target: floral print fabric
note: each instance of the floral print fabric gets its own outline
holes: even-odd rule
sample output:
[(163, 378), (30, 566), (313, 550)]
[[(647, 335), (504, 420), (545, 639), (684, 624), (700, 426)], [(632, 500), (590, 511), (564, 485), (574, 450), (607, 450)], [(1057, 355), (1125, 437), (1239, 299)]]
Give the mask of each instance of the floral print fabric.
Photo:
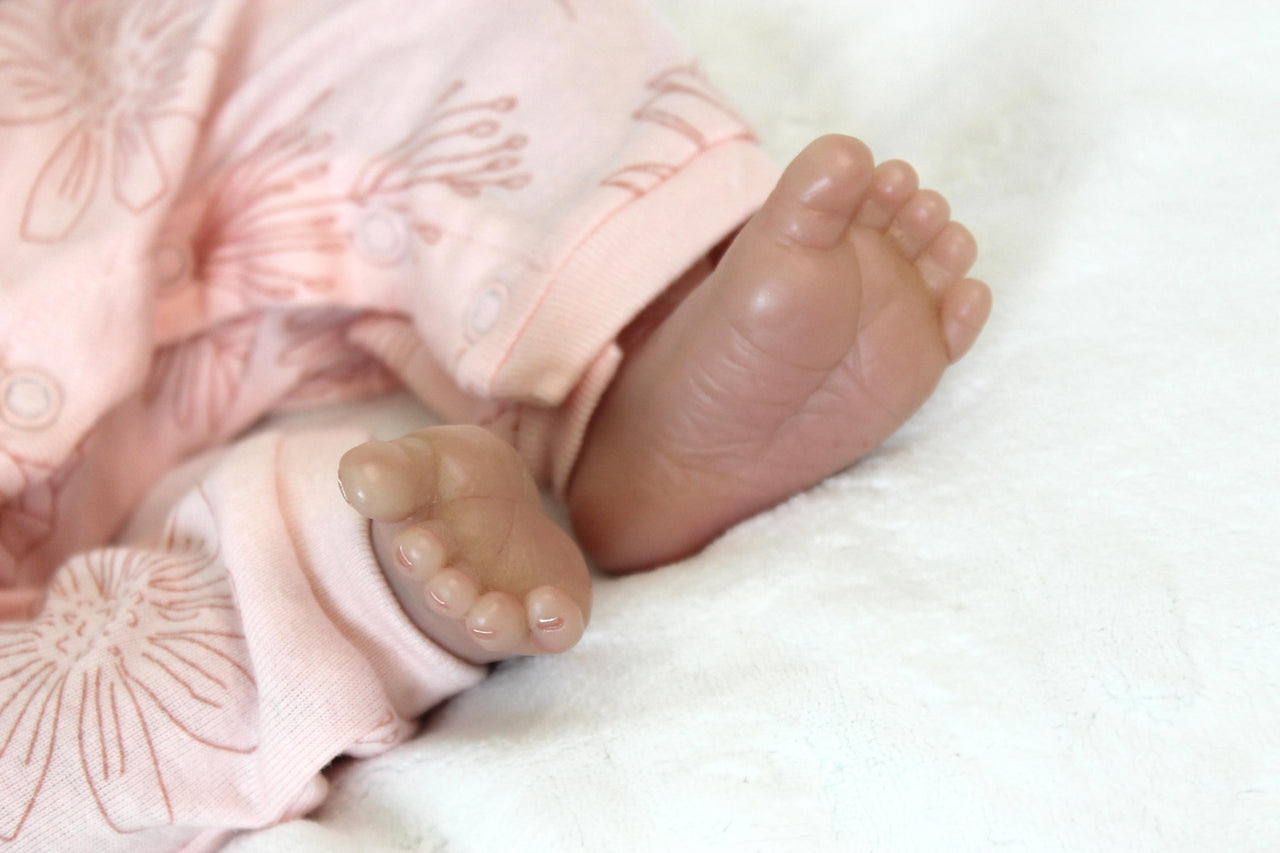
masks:
[[(618, 365), (617, 333), (643, 306), (752, 211), (775, 177), (749, 131), (688, 56), (630, 0), (557, 0), (257, 2), (245, 0), (8, 0), (0, 4), (0, 383), (0, 849), (160, 850), (213, 844), (232, 829), (268, 824), (315, 805), (318, 771), (336, 755), (377, 752), (408, 736), (414, 716), (480, 676), (419, 637), (390, 597), (369, 549), (366, 526), (336, 496), (336, 459), (361, 433), (244, 438), (265, 415), (408, 388), (451, 420), (482, 422), (514, 443), (544, 481), (563, 487), (591, 413)], [(226, 456), (188, 486), (163, 525), (125, 542), (116, 535), (153, 485), (189, 458), (219, 448)]]

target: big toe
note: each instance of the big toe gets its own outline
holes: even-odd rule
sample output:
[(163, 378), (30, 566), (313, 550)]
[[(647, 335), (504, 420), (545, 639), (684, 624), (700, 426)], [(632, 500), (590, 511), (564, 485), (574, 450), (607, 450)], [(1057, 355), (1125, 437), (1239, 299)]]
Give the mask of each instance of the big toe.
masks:
[(370, 441), (347, 452), (339, 463), (339, 485), (345, 499), (364, 516), (376, 521), (391, 522), (401, 521), (438, 502), (468, 497), (506, 498), (516, 500), (536, 499), (538, 489), (514, 448), (483, 428), (467, 424), (426, 428), (391, 441)]
[(874, 160), (865, 143), (851, 137), (833, 134), (818, 138), (804, 149), (789, 165), (753, 223), (753, 227), (769, 229), (777, 239), (816, 249), (832, 248), (841, 242), (857, 211), (862, 205), (874, 172)]
[(343, 496), (351, 506), (367, 518), (386, 522), (399, 521), (412, 513), (420, 502), (419, 486), (421, 475), (419, 464), (400, 442), (370, 441), (349, 450), (339, 462), (339, 487)]

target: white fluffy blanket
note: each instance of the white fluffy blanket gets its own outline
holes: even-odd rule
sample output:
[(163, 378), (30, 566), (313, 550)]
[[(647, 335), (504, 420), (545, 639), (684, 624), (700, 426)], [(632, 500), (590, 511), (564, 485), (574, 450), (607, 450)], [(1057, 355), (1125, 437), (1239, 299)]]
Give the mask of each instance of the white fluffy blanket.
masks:
[(977, 272), (994, 286), (997, 306), (986, 335), (908, 426), (865, 462), (730, 532), (694, 559), (645, 575), (599, 582), (593, 624), (581, 648), (562, 658), (513, 662), (430, 717), (420, 738), (377, 760), (347, 763), (332, 773), (332, 797), (317, 815), (235, 840), (233, 853), (277, 851), (742, 850), (1280, 850), (1280, 285), (1279, 4), (1089, 0), (1066, 4), (984, 0), (733, 0), (662, 0), (660, 6), (783, 161), (822, 131), (860, 134), (879, 156), (912, 160), (927, 184), (943, 190), (984, 247)]

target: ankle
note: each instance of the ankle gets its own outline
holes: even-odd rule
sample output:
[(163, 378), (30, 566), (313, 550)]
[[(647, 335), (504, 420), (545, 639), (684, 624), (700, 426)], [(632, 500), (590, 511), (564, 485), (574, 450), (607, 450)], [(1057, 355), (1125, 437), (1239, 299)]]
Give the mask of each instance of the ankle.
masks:
[(686, 297), (714, 271), (720, 255), (713, 252), (698, 259), (695, 263), (664, 290), (619, 333), (617, 342), (626, 357), (641, 348), (655, 330), (661, 326)]

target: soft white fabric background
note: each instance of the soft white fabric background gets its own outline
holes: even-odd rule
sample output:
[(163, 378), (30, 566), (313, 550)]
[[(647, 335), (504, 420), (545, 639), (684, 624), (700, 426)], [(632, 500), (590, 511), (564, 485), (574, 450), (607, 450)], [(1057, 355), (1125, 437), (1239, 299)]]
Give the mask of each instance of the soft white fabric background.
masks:
[(829, 129), (860, 134), (880, 156), (911, 159), (928, 185), (943, 189), (984, 246), (978, 269), (998, 293), (990, 330), (922, 412), (881, 450), (851, 470), (732, 531), (699, 556), (649, 575), (599, 582), (593, 627), (579, 650), (560, 659), (516, 661), (433, 715), (420, 738), (380, 759), (341, 767), (328, 804), (315, 816), (234, 841), (231, 851), (786, 850), (1280, 850), (1280, 355), (1280, 143), (1280, 5), (1249, 2), (1082, 2), (798, 0), (662, 0), (659, 4), (782, 161)]

